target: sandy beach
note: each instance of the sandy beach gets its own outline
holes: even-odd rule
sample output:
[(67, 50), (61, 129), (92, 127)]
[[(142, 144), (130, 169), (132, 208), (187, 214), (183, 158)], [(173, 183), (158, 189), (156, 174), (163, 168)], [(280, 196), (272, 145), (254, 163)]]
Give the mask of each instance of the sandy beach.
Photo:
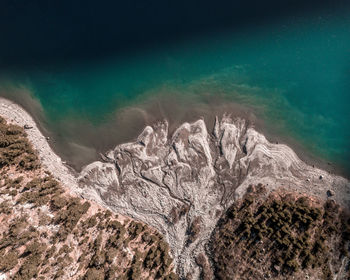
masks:
[(53, 120), (46, 122), (43, 109), (38, 101), (30, 97), (27, 92), (13, 99), (0, 98), (4, 101), (4, 114), (14, 115), (5, 107), (11, 104), (31, 119), (34, 120), (39, 131), (46, 136), (50, 136), (49, 145), (54, 152), (75, 172), (80, 172), (84, 166), (100, 158), (99, 154), (112, 149), (117, 145), (136, 140), (138, 136), (147, 125), (152, 125), (158, 121), (167, 120), (169, 124), (169, 134), (173, 133), (182, 123), (195, 121), (201, 118), (205, 121), (208, 131), (212, 131), (216, 115), (221, 117), (224, 112), (229, 112), (231, 116), (245, 119), (254, 126), (255, 130), (264, 135), (269, 142), (284, 144), (292, 148), (301, 160), (310, 165), (349, 179), (349, 171), (343, 166), (339, 166), (314, 154), (290, 135), (286, 135), (273, 130), (264, 122), (263, 118), (256, 115), (256, 108), (250, 107), (232, 102), (225, 102), (224, 98), (219, 95), (215, 98), (209, 97), (204, 102), (200, 103), (162, 92), (162, 94), (156, 95), (145, 102), (140, 102), (115, 111), (105, 119), (102, 123), (94, 124), (85, 119), (65, 119)]
[(10, 123), (15, 124), (22, 127), (29, 127), (25, 130), (30, 141), (39, 154), (39, 157), (43, 166), (47, 171), (51, 172), (53, 176), (71, 190), (75, 191), (79, 193), (77, 186), (75, 177), (74, 170), (65, 165), (61, 159), (51, 148), (48, 142), (49, 141), (40, 131), (33, 119), (22, 107), (11, 101), (0, 97), (0, 115), (6, 119)]
[[(25, 130), (34, 147), (38, 152), (42, 163), (45, 169), (50, 172), (65, 185), (79, 193), (81, 192), (77, 184), (77, 178), (80, 174), (66, 163), (55, 151), (55, 145), (50, 146), (51, 139), (49, 139), (43, 135), (38, 126), (30, 114), (24, 108), (12, 101), (5, 98), (0, 97), (0, 115), (5, 118), (8, 122), (24, 127), (29, 127)], [(293, 156), (304, 165), (314, 171), (316, 177), (321, 173), (331, 177), (341, 178), (338, 171), (335, 167), (328, 164), (325, 161), (309, 155), (296, 143), (292, 144)], [(248, 123), (251, 123), (256, 130), (264, 135), (270, 143), (279, 143), (280, 148), (286, 147), (290, 151), (290, 145), (284, 145), (289, 141), (283, 138), (267, 134), (261, 121), (257, 120), (251, 111), (244, 107), (236, 105), (234, 117), (238, 117), (242, 115), (244, 119), (248, 119)], [(207, 116), (204, 120), (209, 131), (213, 129), (214, 122), (208, 122), (208, 120), (214, 120), (218, 109), (217, 107), (216, 110)], [(180, 124), (178, 122), (176, 127), (169, 123), (169, 136), (175, 131)], [(185, 115), (191, 120), (195, 120), (197, 116), (194, 112), (193, 115)], [(201, 108), (197, 111), (205, 113), (208, 108)], [(231, 108), (229, 104), (222, 109)], [(156, 120), (153, 116), (152, 120), (155, 124)], [(113, 147), (120, 144), (116, 142)], [(144, 108), (146, 115), (148, 110)], [(92, 163), (88, 161), (86, 164)], [(183, 114), (182, 118), (186, 117)]]

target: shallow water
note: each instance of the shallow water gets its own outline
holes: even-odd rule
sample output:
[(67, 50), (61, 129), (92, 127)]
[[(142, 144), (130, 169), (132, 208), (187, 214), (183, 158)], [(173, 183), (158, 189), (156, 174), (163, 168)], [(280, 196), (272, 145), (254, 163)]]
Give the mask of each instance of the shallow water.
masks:
[[(214, 115), (227, 111), (236, 115), (242, 114), (258, 124), (272, 137), (278, 135), (289, 144), (297, 145), (311, 157), (319, 157), (349, 172), (350, 168), (350, 113), (348, 107), (350, 103), (350, 13), (345, 12), (326, 16), (292, 18), (266, 26), (205, 35), (172, 45), (165, 45), (142, 52), (135, 52), (102, 60), (39, 66), (31, 69), (19, 69), (2, 73), (0, 94), (24, 104), (25, 94), (19, 95), (19, 91), (28, 92), (41, 104), (43, 110), (39, 116), (38, 109), (32, 110), (43, 128), (54, 137), (53, 144), (61, 155), (77, 168), (96, 158), (98, 152), (112, 147), (116, 144), (134, 139), (145, 125), (162, 118), (168, 118), (172, 128), (184, 121), (204, 116), (208, 123), (212, 123)], [(25, 101), (24, 107), (31, 109), (30, 102)]]

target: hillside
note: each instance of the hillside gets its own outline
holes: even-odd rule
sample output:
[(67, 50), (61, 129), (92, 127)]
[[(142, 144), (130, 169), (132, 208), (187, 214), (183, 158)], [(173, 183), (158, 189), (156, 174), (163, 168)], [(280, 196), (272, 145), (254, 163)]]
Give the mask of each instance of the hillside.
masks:
[(47, 171), (41, 165), (37, 153), (27, 139), (24, 129), (15, 125), (7, 124), (4, 119), (0, 117), (0, 256), (0, 279), (132, 279), (179, 279), (172, 271), (173, 267), (168, 245), (156, 230), (144, 224), (124, 216), (114, 214), (93, 202), (77, 196), (64, 187)]

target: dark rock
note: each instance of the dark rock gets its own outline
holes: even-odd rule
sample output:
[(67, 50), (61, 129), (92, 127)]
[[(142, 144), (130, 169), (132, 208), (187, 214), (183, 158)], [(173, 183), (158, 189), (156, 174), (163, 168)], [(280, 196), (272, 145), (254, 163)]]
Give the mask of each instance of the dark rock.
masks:
[(327, 190), (327, 196), (330, 197), (335, 195), (335, 192), (332, 190)]
[(247, 155), (247, 149), (245, 144), (242, 149), (243, 153)]
[(25, 124), (24, 127), (24, 129), (32, 129), (33, 127), (27, 124)]
[(109, 163), (107, 162), (111, 163), (114, 163), (114, 160), (109, 157), (108, 156), (101, 153), (100, 154), (99, 153), (100, 157), (102, 160), (103, 161)]

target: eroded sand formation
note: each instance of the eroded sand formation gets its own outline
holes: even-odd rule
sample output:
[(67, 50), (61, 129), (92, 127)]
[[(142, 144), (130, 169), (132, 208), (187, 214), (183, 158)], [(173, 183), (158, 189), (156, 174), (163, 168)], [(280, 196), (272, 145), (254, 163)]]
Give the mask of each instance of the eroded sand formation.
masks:
[(323, 199), (327, 199), (327, 191), (331, 190), (335, 200), (343, 206), (347, 206), (349, 202), (349, 182), (345, 179), (307, 165), (286, 145), (269, 143), (265, 137), (241, 119), (232, 120), (229, 116), (224, 116), (221, 120), (216, 119), (213, 133), (208, 132), (203, 120), (183, 124), (169, 138), (167, 122), (161, 122), (151, 127), (147, 126), (135, 142), (119, 145), (104, 157), (104, 162), (95, 162), (85, 167), (79, 177), (79, 185), (83, 190), (85, 196), (94, 199), (118, 212), (148, 223), (164, 234), (171, 247), (179, 276), (185, 276), (190, 272), (194, 280), (198, 278), (200, 271), (195, 258), (205, 252), (205, 247), (221, 215), (238, 197), (242, 197), (248, 186), (260, 183), (266, 186), (269, 192), (282, 187), (297, 193), (303, 193)]
[(77, 175), (71, 172), (52, 151), (30, 116), (20, 107), (7, 100), (0, 100), (0, 113), (10, 122), (23, 126), (27, 124), (33, 128), (27, 130), (28, 137), (38, 151), (44, 167), (65, 185), (84, 198), (93, 200), (117, 213), (129, 216), (153, 226), (162, 233), (169, 244), (175, 261), (175, 268), (180, 276), (192, 275), (192, 279), (198, 279), (200, 272), (200, 265), (208, 263), (206, 245), (220, 217), (234, 201), (244, 195), (249, 185), (264, 184), (269, 192), (282, 188), (293, 192), (306, 194), (324, 200), (331, 193), (333, 199), (342, 206), (349, 207), (350, 185), (348, 180), (308, 165), (301, 161), (287, 145), (269, 143), (265, 137), (241, 119), (232, 119), (228, 116), (216, 120), (214, 131), (208, 131), (203, 120), (192, 123), (184, 123), (169, 137), (168, 132), (168, 122), (160, 122), (151, 127), (147, 126), (135, 142), (120, 145), (103, 156), (103, 161), (94, 162), (87, 166)]

